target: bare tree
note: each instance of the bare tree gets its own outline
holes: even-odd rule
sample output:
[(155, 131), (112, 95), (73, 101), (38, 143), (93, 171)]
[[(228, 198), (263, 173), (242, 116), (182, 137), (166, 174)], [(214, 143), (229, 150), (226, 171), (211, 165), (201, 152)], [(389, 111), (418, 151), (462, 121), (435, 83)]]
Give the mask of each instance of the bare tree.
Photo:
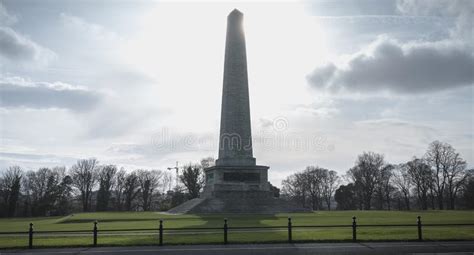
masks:
[(282, 196), (297, 202), (303, 207), (307, 207), (307, 201), (311, 202), (310, 207), (314, 210), (322, 210), (325, 203), (329, 210), (331, 206), (331, 199), (335, 192), (339, 183), (339, 177), (337, 176), (337, 172), (328, 170), (317, 166), (308, 166), (304, 171), (296, 173), (287, 177), (286, 179), (282, 181)]
[(336, 171), (330, 170), (326, 170), (326, 174), (323, 176), (322, 183), (322, 194), (326, 203), (328, 210), (331, 210), (331, 200), (335, 192), (338, 188), (340, 183), (340, 179)]
[(463, 185), (462, 194), (463, 206), (468, 209), (474, 209), (474, 169), (472, 169), (465, 171), (467, 172), (467, 176), (466, 180)]
[(428, 150), (425, 155), (425, 158), (428, 164), (431, 168), (434, 173), (433, 175), (434, 179), (434, 191), (436, 194), (439, 209), (443, 209), (443, 197), (446, 181), (446, 176), (443, 170), (443, 162), (445, 162), (447, 157), (450, 157), (446, 154), (449, 154), (449, 148), (442, 143), (438, 141), (433, 141), (429, 146)]
[(108, 209), (110, 197), (111, 197), (111, 190), (114, 184), (115, 180), (114, 178), (117, 171), (117, 167), (114, 165), (106, 165), (101, 167), (100, 166), (100, 170), (98, 174), (99, 188), (98, 192), (97, 193), (97, 211), (105, 211)]
[(306, 207), (306, 199), (308, 195), (307, 183), (305, 181), (302, 173), (296, 173), (289, 176), (285, 179), (282, 182), (282, 196), (295, 201), (300, 204), (301, 204), (302, 207)]
[(71, 201), (73, 189), (72, 186), (72, 177), (66, 174), (66, 168), (63, 166), (59, 167), (54, 167), (52, 172), (57, 172), (59, 177), (62, 179), (58, 187), (57, 200), (54, 207), (57, 215), (64, 215), (70, 212), (72, 203)]
[(124, 202), (124, 194), (126, 179), (126, 172), (124, 168), (122, 168), (116, 173), (115, 178), (115, 187), (114, 191), (115, 197), (115, 209), (119, 211), (123, 210)]
[(11, 217), (15, 216), (17, 205), (19, 198), (21, 186), (21, 181), (23, 176), (21, 168), (18, 166), (11, 166), (4, 172), (2, 177), (0, 180), (0, 193), (3, 200), (2, 203), (5, 209), (6, 215), (7, 217)]
[(173, 177), (171, 173), (167, 172), (164, 172), (163, 175), (162, 179), (161, 177), (162, 182), (160, 186), (162, 187), (161, 193), (166, 193), (171, 190), (172, 190)]
[(142, 207), (144, 211), (149, 211), (152, 200), (153, 193), (158, 186), (160, 182), (160, 180), (163, 174), (161, 171), (157, 170), (147, 171), (149, 170), (139, 170), (137, 171), (138, 181), (141, 189), (141, 193)]
[(72, 166), (70, 171), (71, 173), (72, 181), (74, 187), (79, 190), (83, 209), (83, 211), (89, 211), (91, 206), (92, 195), (92, 191), (96, 183), (97, 179), (97, 169), (98, 161), (93, 158), (87, 159), (78, 160), (76, 164)]
[(455, 152), (451, 159), (449, 167), (446, 167), (447, 175), (446, 187), (449, 200), (449, 209), (455, 209), (455, 202), (458, 193), (462, 186), (466, 181), (468, 177), (468, 174), (466, 170), (467, 166), (467, 162), (463, 160), (459, 154)]
[(434, 141), (429, 146), (425, 156), (426, 162), (431, 168), (434, 183), (433, 186), (433, 190), (436, 196), (439, 209), (444, 209), (444, 197), (446, 192), (450, 201), (450, 207), (454, 205), (454, 200), (458, 190), (461, 185), (459, 182), (465, 181), (465, 174), (466, 162), (464, 161), (450, 144), (438, 141)]
[(44, 214), (43, 207), (43, 203), (48, 201), (44, 199), (46, 193), (48, 176), (50, 170), (47, 168), (41, 168), (36, 171), (28, 171), (25, 176), (23, 183), (24, 183), (24, 189), (28, 195), (30, 201), (31, 213), (34, 216), (38, 216)]
[(376, 192), (376, 198), (377, 203), (376, 205), (377, 209), (384, 209), (384, 204), (386, 204), (386, 209), (390, 210), (391, 208), (392, 193), (395, 191), (395, 187), (393, 187), (391, 182), (393, 175), (392, 171), (394, 167), (389, 164), (385, 164), (380, 170), (377, 177)]
[(135, 171), (126, 176), (124, 186), (124, 192), (123, 192), (125, 199), (125, 210), (130, 211), (134, 208), (134, 201), (137, 196), (140, 192), (140, 188), (138, 180), (138, 177)]
[(327, 174), (327, 170), (319, 167), (308, 166), (302, 175), (306, 184), (308, 188), (309, 197), (312, 205), (312, 210), (317, 210), (321, 209), (323, 200), (322, 195), (322, 189), (323, 191), (322, 183), (323, 177)]
[(409, 174), (408, 167), (406, 164), (400, 164), (394, 168), (393, 178), (393, 182), (399, 190), (403, 196), (406, 210), (410, 210), (410, 192), (413, 183)]
[(356, 165), (347, 172), (348, 177), (353, 181), (356, 187), (356, 190), (359, 190), (364, 208), (364, 209), (369, 210), (371, 209), (371, 203), (378, 181), (379, 176), (381, 171), (386, 165), (383, 155), (371, 152), (364, 152), (363, 154), (359, 155), (357, 160)]
[(30, 210), (30, 214), (33, 216), (58, 215), (68, 212), (70, 208), (70, 200), (72, 191), (71, 187), (72, 179), (66, 174), (65, 167), (54, 167), (53, 169), (45, 168), (41, 168), (36, 171), (31, 171), (27, 172), (23, 181), (24, 193), (26, 197), (28, 208), (24, 208)]
[(47, 215), (54, 204), (53, 189), (60, 181), (49, 168), (41, 168), (36, 171), (29, 171), (26, 175), (27, 180), (25, 184), (25, 188), (28, 188), (31, 195), (31, 212), (33, 216)]

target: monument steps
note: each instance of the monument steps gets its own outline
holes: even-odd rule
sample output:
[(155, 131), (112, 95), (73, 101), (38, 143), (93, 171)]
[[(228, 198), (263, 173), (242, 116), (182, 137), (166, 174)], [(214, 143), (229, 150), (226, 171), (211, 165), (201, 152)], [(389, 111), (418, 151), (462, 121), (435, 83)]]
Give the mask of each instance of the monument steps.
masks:
[(168, 209), (168, 213), (179, 214), (183, 213), (187, 213), (192, 209), (202, 203), (206, 199), (200, 198), (196, 198), (189, 200), (169, 210)]
[(309, 209), (305, 209), (289, 201), (276, 197), (261, 199), (249, 199), (244, 197), (238, 198), (234, 197), (230, 198), (208, 197), (210, 198), (198, 198), (190, 200), (176, 207), (169, 210), (168, 213), (180, 214), (183, 213), (194, 213), (198, 214), (215, 213), (250, 213), (267, 214), (311, 211)]

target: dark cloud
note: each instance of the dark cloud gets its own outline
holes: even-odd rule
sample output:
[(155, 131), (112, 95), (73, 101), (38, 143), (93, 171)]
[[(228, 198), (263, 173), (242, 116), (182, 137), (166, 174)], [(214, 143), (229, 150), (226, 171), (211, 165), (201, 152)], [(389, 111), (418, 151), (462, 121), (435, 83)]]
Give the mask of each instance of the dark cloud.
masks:
[[(381, 37), (359, 53), (350, 56), (344, 67), (331, 64), (317, 68), (307, 77), (309, 82), (313, 87), (326, 89), (332, 92), (337, 92), (341, 91), (366, 93), (382, 91), (388, 91), (403, 94), (431, 92), (474, 85), (474, 59), (472, 43), (472, 14), (474, 10), (474, 3), (470, 0), (397, 0), (396, 9), (403, 19), (420, 19), (420, 17), (441, 18), (452, 22), (438, 24), (445, 29), (440, 34), (437, 28), (435, 34), (426, 34), (426, 29), (421, 29), (417, 34), (417, 38), (404, 38), (415, 41), (401, 43), (389, 39), (388, 35)], [(406, 25), (402, 27), (404, 31), (410, 30)], [(403, 40), (404, 36), (396, 37)]]
[(62, 108), (80, 111), (89, 109), (95, 106), (100, 100), (100, 94), (85, 89), (62, 83), (40, 83), (26, 82), (25, 80), (17, 78), (11, 78), (9, 79), (0, 80), (0, 107), (11, 108), (20, 107), (41, 109), (54, 108)]
[(4, 57), (11, 59), (29, 59), (33, 58), (36, 53), (36, 49), (33, 44), (29, 41), (25, 40), (14, 31), (10, 28), (6, 27), (0, 27), (0, 54)]
[(313, 87), (327, 89), (333, 92), (346, 91), (367, 92), (388, 90), (399, 93), (415, 93), (430, 92), (471, 85), (474, 83), (474, 58), (471, 47), (460, 43), (449, 42), (443, 43), (430, 43), (406, 45), (401, 45), (392, 40), (381, 38), (371, 45), (368, 52), (354, 54), (347, 63), (347, 67), (341, 68), (331, 64), (317, 68), (307, 77), (309, 82)]
[(53, 59), (55, 55), (52, 51), (44, 48), (32, 41), (28, 38), (18, 33), (12, 29), (8, 27), (0, 27), (0, 56), (10, 61), (17, 62), (26, 62), (24, 63), (35, 62), (46, 63)]
[(11, 25), (17, 22), (18, 20), (16, 16), (9, 13), (0, 1), (0, 59), (3, 62), (8, 61), (14, 63), (19, 63), (31, 65), (39, 64), (41, 65), (46, 64), (56, 56), (54, 52), (41, 46), (26, 36), (18, 32), (11, 28)]

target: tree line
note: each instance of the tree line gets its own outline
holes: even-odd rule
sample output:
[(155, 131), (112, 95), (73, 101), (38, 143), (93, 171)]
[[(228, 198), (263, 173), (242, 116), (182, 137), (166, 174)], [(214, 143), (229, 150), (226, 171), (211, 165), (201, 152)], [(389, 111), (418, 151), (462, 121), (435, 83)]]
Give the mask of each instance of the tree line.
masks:
[(401, 164), (391, 164), (385, 161), (384, 155), (372, 152), (365, 152), (358, 156), (354, 166), (347, 171), (345, 175), (338, 177), (337, 172), (314, 166), (310, 166), (303, 170), (287, 177), (282, 183), (282, 196), (297, 203), (301, 206), (315, 210), (332, 210), (331, 201), (335, 201), (338, 205), (334, 209), (345, 210), (369, 210), (373, 209), (382, 210), (410, 210), (415, 208), (423, 210), (434, 209), (449, 209), (474, 208), (474, 170), (468, 170), (466, 162), (456, 150), (449, 144), (434, 140), (429, 146), (424, 156), (420, 158), (414, 157), (409, 161)]
[[(351, 210), (355, 209), (364, 210), (376, 209), (380, 210), (443, 209), (451, 209), (474, 208), (474, 170), (468, 170), (466, 162), (452, 146), (446, 143), (433, 141), (422, 158), (415, 157), (405, 163), (393, 164), (386, 162), (384, 155), (372, 152), (365, 152), (358, 156), (354, 166), (341, 176), (335, 171), (316, 166), (308, 166), (304, 170), (291, 175), (282, 181), (281, 190), (272, 186), (273, 194), (292, 201), (302, 206), (314, 210)], [(190, 163), (182, 168), (178, 183), (173, 186), (173, 177), (169, 171), (139, 169), (131, 171), (112, 165), (101, 165), (95, 158), (79, 160), (67, 170), (65, 166), (25, 171), (20, 166), (10, 166), (0, 177), (0, 217), (65, 215), (74, 212), (107, 211), (138, 211), (167, 210), (188, 200), (198, 197), (204, 185), (203, 169), (213, 165), (214, 161), (212, 157), (202, 159), (199, 163)]]
[[(96, 158), (78, 160), (69, 170), (64, 167), (40, 168), (36, 170), (24, 171), (18, 166), (12, 166), (5, 170), (0, 178), (0, 217), (65, 215), (74, 212), (107, 211), (137, 211), (166, 210), (190, 199), (197, 197), (203, 185), (203, 173), (201, 164), (190, 164), (184, 167), (179, 177), (180, 183), (172, 187), (173, 177), (170, 172), (140, 169), (132, 171), (128, 171), (123, 168), (118, 169), (116, 165), (100, 165)], [(201, 162), (208, 165), (212, 158), (206, 158)]]

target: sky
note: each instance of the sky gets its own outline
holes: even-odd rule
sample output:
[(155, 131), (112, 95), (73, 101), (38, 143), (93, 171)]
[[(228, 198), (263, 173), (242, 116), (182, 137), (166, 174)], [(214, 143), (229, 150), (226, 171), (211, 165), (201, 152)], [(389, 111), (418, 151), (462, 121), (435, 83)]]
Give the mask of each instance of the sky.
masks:
[(451, 143), (472, 168), (474, 160), (474, 65), (473, 21), (474, 2), (469, 0), (346, 0), (233, 2), (229, 1), (210, 2), (180, 1), (171, 2), (122, 0), (118, 1), (0, 0), (0, 170), (16, 164), (27, 170), (59, 165), (72, 166), (78, 159), (95, 157), (103, 164), (115, 164), (130, 170), (142, 168), (164, 170), (178, 161), (181, 166), (208, 156), (217, 158), (224, 56), (226, 17), (235, 7), (244, 13), (244, 29), (247, 43), (250, 101), (254, 154), (258, 164), (270, 166), (269, 179), (276, 187), (287, 176), (312, 164), (343, 173), (353, 166), (358, 154), (368, 150), (384, 154), (387, 162), (395, 164), (406, 162), (415, 156), (422, 157), (431, 141), (438, 140)]

